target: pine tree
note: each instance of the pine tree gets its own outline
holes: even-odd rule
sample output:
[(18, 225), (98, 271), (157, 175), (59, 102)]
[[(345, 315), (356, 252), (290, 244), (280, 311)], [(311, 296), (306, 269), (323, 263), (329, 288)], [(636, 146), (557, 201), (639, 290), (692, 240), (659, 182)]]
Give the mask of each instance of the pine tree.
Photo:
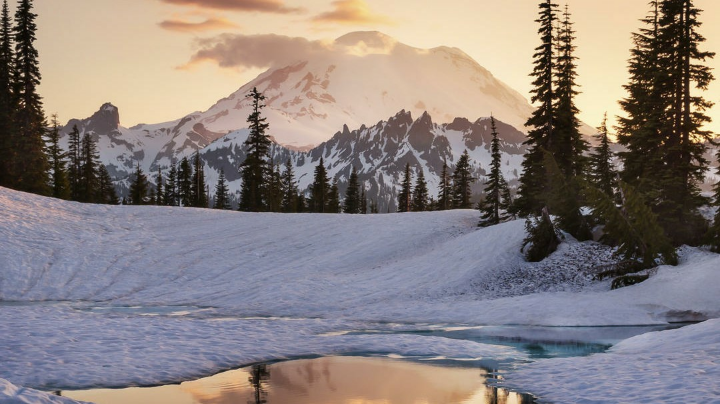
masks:
[(344, 212), (350, 214), (356, 214), (361, 213), (361, 203), (360, 198), (361, 198), (359, 185), (358, 180), (358, 175), (355, 167), (353, 165), (351, 172), (348, 182), (343, 207)]
[(98, 190), (99, 194), (97, 198), (98, 203), (115, 205), (119, 204), (119, 200), (113, 183), (108, 171), (104, 164), (100, 164), (98, 170), (98, 183), (99, 181)]
[(543, 260), (555, 251), (560, 243), (560, 238), (557, 230), (549, 215), (547, 208), (543, 208), (539, 217), (528, 216), (525, 225), (527, 235), (522, 244), (521, 251), (522, 249), (528, 262), (538, 262)]
[(14, 74), (14, 68), (13, 64), (14, 54), (12, 48), (13, 42), (12, 37), (11, 20), (7, 0), (3, 1), (2, 17), (0, 23), (0, 186), (12, 186), (14, 177), (11, 171), (14, 165), (15, 156), (14, 141), (14, 128), (12, 124), (14, 107), (13, 102), (14, 98), (12, 90), (12, 82)]
[(15, 15), (15, 25), (13, 30), (15, 43), (15, 60), (13, 84), (14, 105), (16, 109), (13, 119), (15, 134), (12, 145), (15, 149), (15, 157), (12, 171), (15, 178), (15, 187), (20, 190), (44, 195), (49, 194), (48, 179), (49, 164), (45, 153), (43, 137), (45, 130), (45, 120), (41, 98), (36, 91), (41, 79), (38, 61), (38, 52), (34, 45), (36, 38), (36, 15), (32, 11), (32, 0), (20, 0)]
[(465, 150), (459, 159), (457, 164), (453, 173), (453, 207), (456, 209), (472, 209), (471, 197), (472, 195), (471, 186), (475, 179), (472, 175), (471, 171), (470, 160), (467, 150)]
[(319, 164), (315, 167), (314, 180), (311, 186), (311, 195), (309, 203), (309, 208), (310, 212), (319, 213), (324, 213), (328, 212), (330, 189), (331, 188), (330, 181), (327, 175), (327, 171), (324, 165), (324, 159), (321, 157)]
[(53, 115), (51, 124), (51, 128), (48, 132), (48, 144), (47, 148), (51, 169), (51, 185), (52, 191), (51, 196), (61, 199), (70, 199), (70, 188), (68, 180), (65, 160), (66, 154), (59, 145), (59, 124), (57, 120), (57, 115)]
[(204, 165), (200, 157), (199, 152), (196, 152), (193, 159), (193, 173), (191, 177), (190, 193), (191, 197), (190, 206), (194, 207), (207, 208), (208, 206), (208, 200), (206, 192), (206, 188), (204, 170)]
[(99, 158), (96, 145), (92, 139), (90, 133), (86, 132), (82, 138), (81, 147), (80, 185), (79, 190), (80, 202), (94, 203), (97, 202), (98, 176), (98, 172)]
[[(706, 244), (708, 244), (713, 252), (720, 252), (720, 181), (715, 184), (714, 201), (714, 205), (716, 209), (716, 214), (715, 212), (713, 223), (706, 235)], [(719, 149), (716, 156), (719, 163), (720, 163), (720, 149)], [(720, 165), (717, 170), (718, 175), (720, 178)]]
[(427, 183), (425, 179), (423, 170), (420, 168), (416, 181), (415, 186), (413, 190), (412, 197), (412, 211), (424, 211), (429, 210), (429, 195), (427, 185)]
[(167, 206), (179, 206), (178, 189), (177, 180), (178, 176), (177, 165), (175, 161), (171, 161), (170, 167), (167, 180), (165, 186), (165, 190), (164, 201)]
[(156, 188), (156, 205), (165, 206), (166, 204), (165, 199), (164, 184), (164, 180), (162, 172), (162, 168), (158, 167), (158, 171), (156, 177), (155, 176), (156, 184), (155, 182)]
[(410, 168), (410, 164), (406, 163), (403, 179), (401, 183), (401, 190), (398, 196), (398, 212), (407, 212), (411, 211), (412, 205), (412, 178)]
[(501, 170), (501, 163), (500, 142), (494, 117), (491, 116), (491, 132), (492, 136), (491, 145), (491, 157), (490, 172), (487, 180), (485, 184), (485, 199), (480, 205), (481, 214), (481, 225), (492, 225), (497, 224), (507, 219), (510, 201), (505, 198), (509, 198), (509, 190)]
[(187, 157), (183, 157), (179, 165), (177, 182), (178, 186), (178, 198), (181, 206), (188, 207), (192, 206), (192, 195), (193, 173), (192, 167)]
[(557, 22), (557, 5), (550, 0), (540, 3), (540, 16), (537, 21), (540, 25), (539, 33), (541, 40), (541, 45), (537, 47), (534, 56), (534, 69), (530, 76), (534, 78), (531, 101), (539, 104), (526, 124), (530, 129), (528, 133), (528, 138), (524, 143), (529, 149), (525, 156), (522, 164), (523, 168), (516, 204), (522, 215), (539, 214), (544, 205), (543, 197), (547, 182), (545, 169), (543, 165), (544, 156), (542, 150), (554, 151), (558, 140), (554, 132), (556, 114), (555, 109), (556, 97), (553, 84), (555, 77), (556, 47), (556, 34), (554, 28)]
[(285, 169), (281, 178), (283, 194), (281, 206), (281, 211), (285, 213), (291, 213), (298, 212), (298, 189), (291, 159), (289, 157), (285, 164)]
[(360, 187), (361, 191), (360, 200), (360, 213), (363, 214), (367, 214), (368, 212), (367, 196), (366, 195), (365, 185), (363, 182)]
[(581, 242), (592, 238), (590, 226), (585, 217), (581, 211), (580, 183), (577, 177), (573, 176), (569, 177), (565, 175), (557, 164), (552, 154), (548, 152), (544, 152), (544, 164), (548, 181), (548, 185), (547, 194), (553, 196), (547, 198), (548, 203), (547, 208), (556, 214), (558, 227), (568, 232)]
[(215, 189), (215, 198), (214, 209), (218, 209), (227, 210), (231, 209), (229, 197), (229, 190), (224, 172), (225, 171), (221, 168), (217, 183)]
[(265, 118), (261, 116), (261, 110), (266, 106), (262, 103), (266, 98), (254, 88), (245, 98), (252, 98), (252, 113), (248, 116), (247, 121), (250, 125), (250, 133), (244, 145), (247, 149), (247, 157), (240, 167), (242, 182), (239, 209), (243, 211), (250, 211), (259, 212), (266, 210), (266, 203), (267, 181), (270, 174), (269, 170), (268, 153), (271, 143), (269, 136), (265, 133), (269, 126)]
[(331, 185), (330, 190), (328, 197), (328, 208), (327, 213), (340, 213), (341, 211), (340, 197), (339, 196), (338, 182), (336, 178), (334, 178)]
[(452, 180), (449, 173), (449, 169), (446, 161), (444, 161), (440, 177), (439, 191), (438, 196), (437, 206), (437, 210), (448, 210), (453, 208), (453, 187)]
[(612, 161), (614, 154), (610, 149), (610, 143), (607, 125), (607, 112), (603, 119), (601, 126), (597, 128), (598, 133), (594, 136), (598, 141), (598, 146), (594, 148), (593, 152), (590, 157), (590, 169), (589, 179), (592, 184), (613, 199), (617, 173), (616, 173), (613, 167)]
[(72, 130), (68, 136), (68, 149), (69, 147), (68, 155), (69, 159), (68, 174), (68, 180), (70, 188), (70, 198), (78, 202), (81, 198), (81, 166), (82, 162), (81, 155), (82, 147), (80, 134), (76, 124), (74, 125)]
[(146, 176), (141, 168), (139, 163), (137, 163), (136, 170), (133, 175), (133, 179), (129, 189), (130, 204), (135, 205), (142, 205), (146, 204), (146, 198), (148, 194), (148, 181)]

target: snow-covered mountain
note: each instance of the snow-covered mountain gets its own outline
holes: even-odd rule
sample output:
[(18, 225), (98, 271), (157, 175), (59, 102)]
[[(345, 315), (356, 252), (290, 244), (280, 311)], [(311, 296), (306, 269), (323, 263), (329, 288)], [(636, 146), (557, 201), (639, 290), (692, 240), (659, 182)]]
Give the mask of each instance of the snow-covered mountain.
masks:
[[(436, 194), (443, 162), (452, 167), (465, 149), (470, 154), (474, 177), (481, 179), (474, 185), (474, 191), (480, 193), (483, 187), (483, 178), (491, 162), (490, 150), (491, 132), (489, 118), (480, 118), (473, 122), (463, 118), (455, 118), (452, 123), (439, 124), (434, 123), (429, 113), (425, 112), (417, 119), (413, 119), (411, 111), (403, 111), (370, 127), (363, 126), (352, 131), (346, 126), (329, 140), (307, 152), (300, 152), (275, 144), (271, 151), (275, 164), (282, 164), (289, 159), (293, 162), (300, 189), (307, 190), (313, 179), (314, 170), (322, 156), (330, 177), (338, 180), (340, 191), (343, 195), (353, 166), (357, 169), (360, 182), (364, 182), (368, 198), (378, 201), (380, 211), (394, 211), (396, 207), (396, 197), (405, 165), (409, 163), (413, 172), (413, 179), (421, 169), (426, 178), (431, 196)], [(221, 168), (225, 171), (231, 191), (239, 192), (241, 184), (237, 167), (247, 156), (242, 146), (249, 132), (244, 129), (227, 135), (217, 140), (200, 152), (205, 164), (205, 172), (210, 184), (215, 184)], [(518, 177), (525, 148), (522, 144), (526, 136), (508, 124), (495, 120), (502, 138), (501, 149), (505, 177), (511, 181)]]

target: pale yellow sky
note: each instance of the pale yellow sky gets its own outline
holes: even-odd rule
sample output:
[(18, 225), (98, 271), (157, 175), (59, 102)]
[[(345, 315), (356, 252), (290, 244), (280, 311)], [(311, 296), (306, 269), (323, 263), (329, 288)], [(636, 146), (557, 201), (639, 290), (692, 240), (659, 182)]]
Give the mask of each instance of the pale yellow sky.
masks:
[[(230, 94), (264, 70), (242, 71), (223, 69), (207, 63), (189, 70), (180, 70), (197, 48), (196, 40), (227, 32), (251, 35), (271, 33), (315, 39), (333, 39), (348, 32), (360, 30), (379, 30), (411, 46), (427, 48), (443, 45), (459, 47), (502, 80), (529, 98), (533, 50), (538, 44), (536, 17), (538, 0), (448, 0), (442, 1), (378, 0), (35, 0), (35, 9), (38, 14), (38, 42), (43, 80), (40, 88), (47, 114), (58, 113), (62, 122), (91, 115), (103, 102), (112, 102), (120, 108), (122, 124), (155, 123), (176, 119), (194, 111), (207, 109), (217, 100)], [(619, 113), (617, 101), (625, 95), (621, 85), (626, 83), (631, 33), (642, 25), (637, 21), (647, 14), (646, 0), (568, 0), (577, 33), (578, 74), (582, 93), (577, 100), (582, 120), (594, 127), (598, 125), (605, 110), (612, 116)], [(720, 51), (720, 3), (716, 0), (696, 0), (695, 4), (704, 10), (702, 32), (707, 38), (704, 50)], [(714, 82), (704, 96), (720, 105), (720, 84)], [(709, 112), (715, 122), (708, 128), (720, 133), (720, 110), (719, 106)], [(250, 3), (268, 6), (265, 12), (246, 11), (240, 8)], [(707, 63), (714, 68), (720, 67), (720, 58)], [(338, 22), (343, 17), (353, 17), (354, 21)], [(232, 10), (220, 8), (224, 5), (236, 6)]]

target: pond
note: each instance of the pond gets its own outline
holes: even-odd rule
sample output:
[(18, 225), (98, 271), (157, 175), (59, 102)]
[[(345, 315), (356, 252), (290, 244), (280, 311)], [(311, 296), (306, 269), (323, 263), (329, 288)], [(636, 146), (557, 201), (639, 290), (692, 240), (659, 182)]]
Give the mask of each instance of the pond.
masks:
[(180, 384), (146, 388), (104, 389), (81, 391), (62, 391), (62, 395), (78, 400), (89, 401), (99, 404), (243, 404), (481, 404), (522, 404), (534, 402), (531, 396), (494, 388), (487, 385), (488, 372), (480, 368), (454, 367), (376, 357), (322, 357), (318, 358), (255, 365), (247, 368), (224, 372), (213, 376)]

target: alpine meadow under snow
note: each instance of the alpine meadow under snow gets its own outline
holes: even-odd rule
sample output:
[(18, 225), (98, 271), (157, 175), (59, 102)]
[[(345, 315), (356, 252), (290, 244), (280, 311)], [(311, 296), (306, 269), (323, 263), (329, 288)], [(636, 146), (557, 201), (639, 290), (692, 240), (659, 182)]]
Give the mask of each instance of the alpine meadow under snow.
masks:
[[(477, 228), (477, 212), (464, 210), (383, 215), (256, 214), (184, 208), (91, 205), (61, 201), (0, 188), (0, 261), (5, 265), (0, 281), (0, 355), (3, 359), (0, 377), (16, 385), (44, 389), (157, 384), (185, 380), (263, 360), (359, 352), (465, 359), (523, 358), (527, 355), (511, 347), (412, 333), (348, 333), (354, 330), (378, 329), (410, 331), (436, 326), (528, 325), (568, 326), (660, 324), (720, 316), (720, 256), (693, 248), (683, 248), (678, 267), (662, 266), (652, 278), (642, 284), (611, 291), (609, 281), (592, 281), (592, 268), (610, 260), (608, 249), (595, 243), (567, 241), (543, 263), (526, 263), (519, 249), (525, 233), (522, 220), (487, 228)], [(718, 399), (719, 321), (713, 320), (679, 330), (651, 333), (630, 339), (605, 353), (579, 358), (542, 360), (520, 365), (503, 383), (542, 394), (542, 399), (554, 402), (633, 401), (628, 396), (648, 400), (685, 397), (684, 402), (706, 402)], [(66, 402), (49, 396), (37, 401), (34, 392), (2, 382), (0, 402)]]

